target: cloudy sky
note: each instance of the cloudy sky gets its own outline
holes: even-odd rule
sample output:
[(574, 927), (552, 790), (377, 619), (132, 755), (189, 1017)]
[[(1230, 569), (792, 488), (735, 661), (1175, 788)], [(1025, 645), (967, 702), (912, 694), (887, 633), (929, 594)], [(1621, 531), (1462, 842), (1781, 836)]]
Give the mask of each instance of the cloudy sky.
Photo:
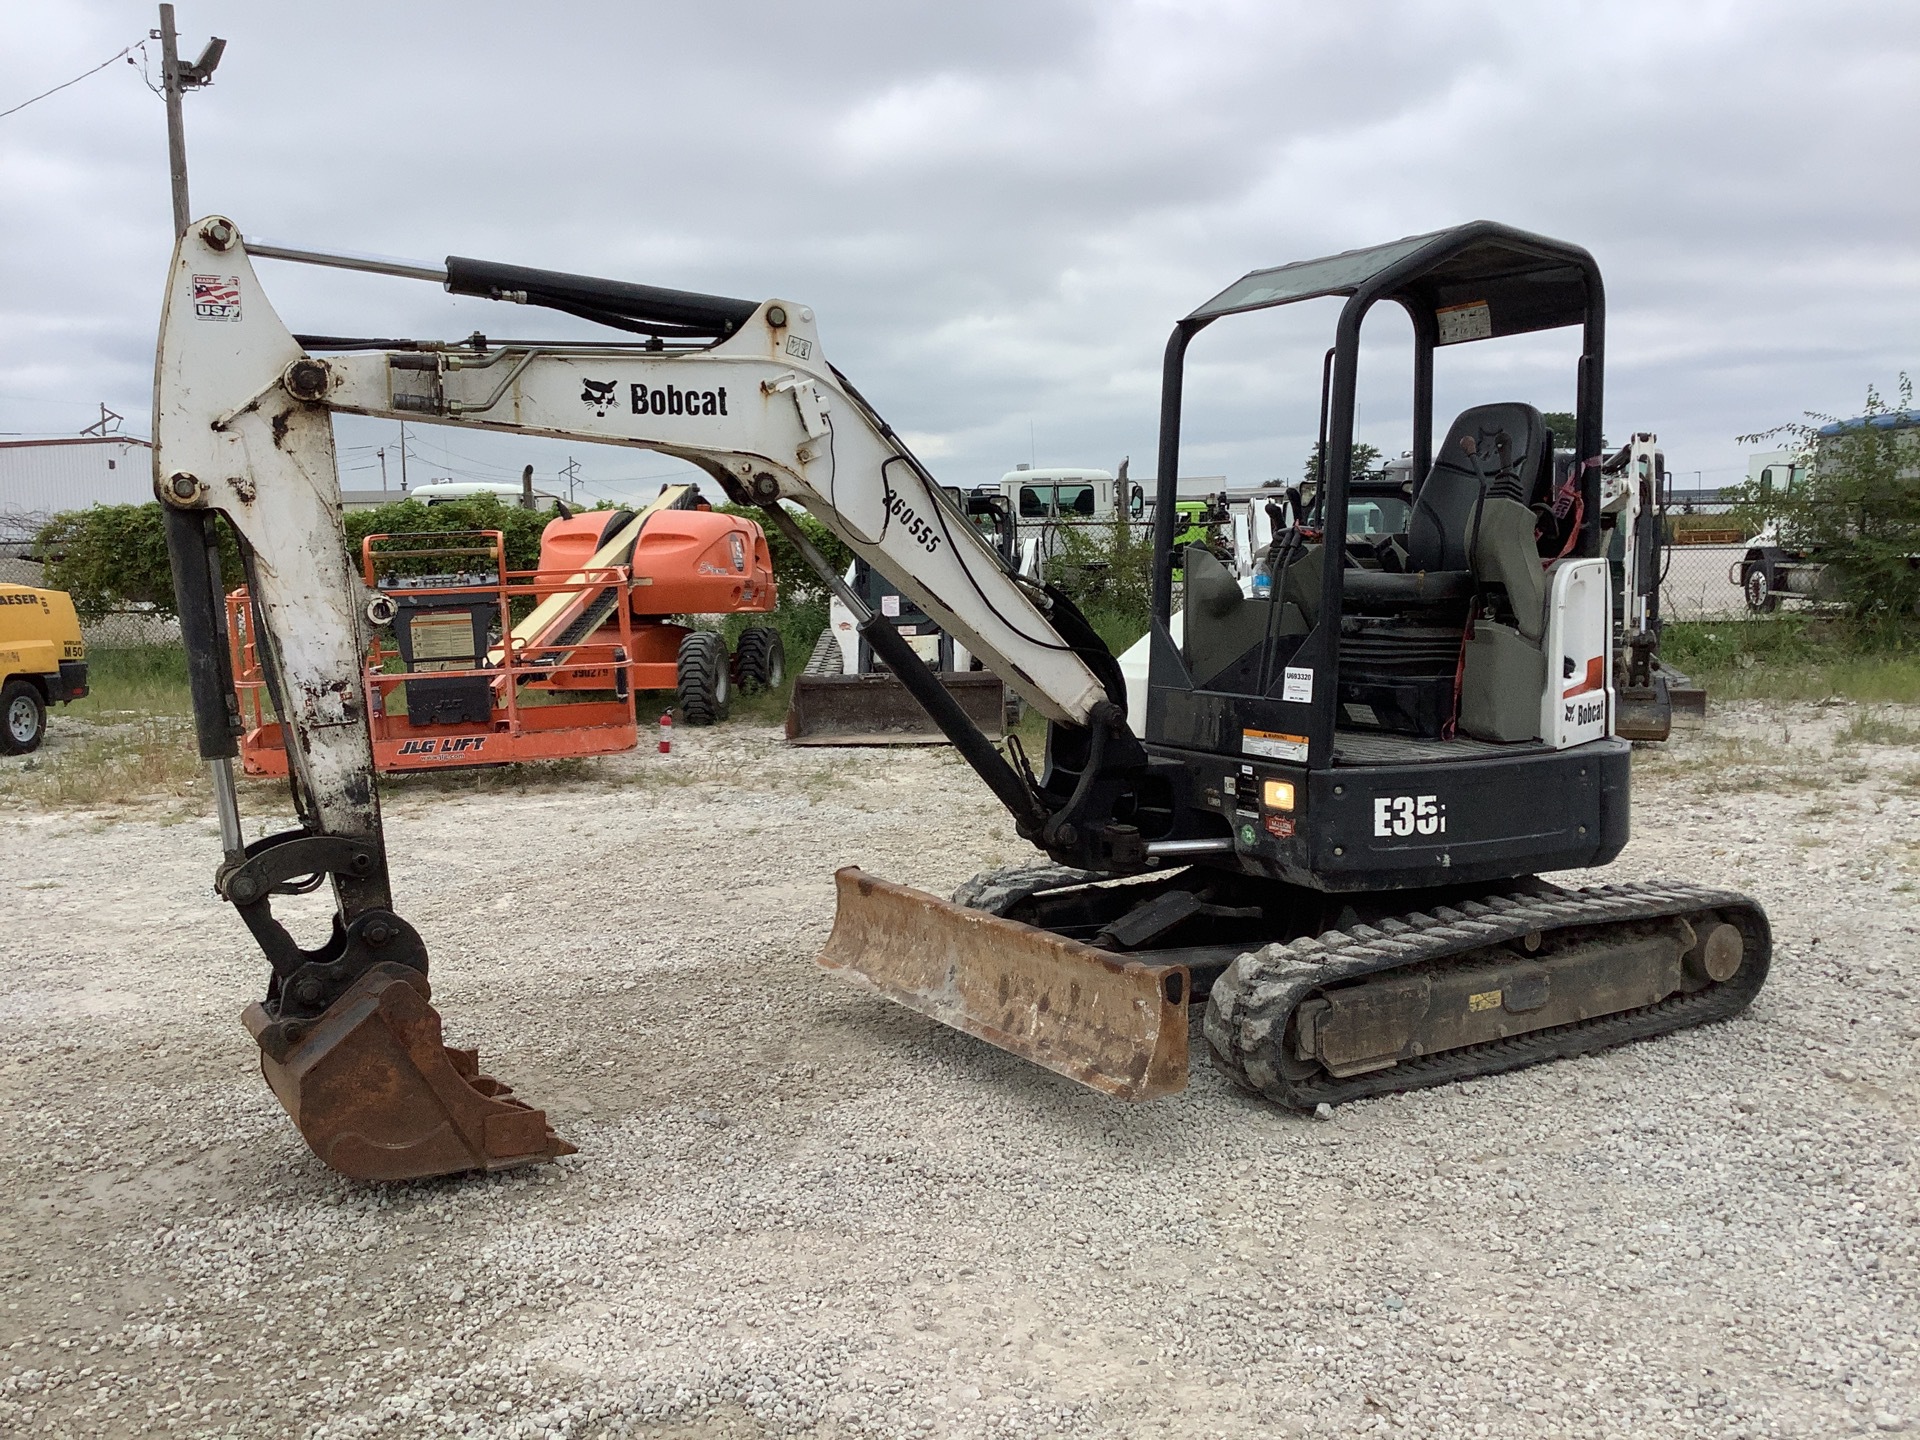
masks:
[[(1911, 0), (1582, 3), (1576, 0), (1102, 3), (458, 3), (273, 5), (180, 0), (183, 47), (191, 56), (210, 33), (230, 41), (214, 87), (187, 98), (194, 208), (287, 243), (437, 259), (453, 253), (815, 307), (827, 352), (949, 483), (987, 483), (1016, 463), (1153, 466), (1160, 348), (1173, 321), (1245, 271), (1485, 217), (1584, 243), (1598, 256), (1610, 290), (1607, 434), (1657, 430), (1681, 482), (1730, 483), (1746, 473), (1738, 435), (1814, 410), (1857, 414), (1866, 386), (1920, 368), (1920, 34)], [(137, 67), (119, 63), (0, 122), (0, 431), (73, 434), (107, 402), (147, 434), (152, 341), (170, 237), (163, 113)], [(1185, 470), (1249, 484), (1298, 470), (1311, 438), (1330, 312), (1297, 307), (1208, 333), (1193, 349)], [(427, 285), (261, 263), (267, 286), (295, 330), (436, 336), (578, 333), (568, 320), (444, 296)], [(145, 38), (154, 7), (115, 0), (0, 0), (0, 110)], [(1573, 393), (1568, 336), (1448, 351), (1440, 406), (1519, 397), (1563, 409)], [(412, 477), (508, 478), (525, 460), (549, 478), (568, 448), (412, 426)], [(1371, 326), (1362, 433), (1393, 454), (1406, 446), (1404, 331), (1383, 315)], [(590, 491), (648, 494), (673, 464), (639, 452), (574, 449)], [(371, 446), (395, 440), (391, 424), (343, 424), (345, 484), (378, 485)]]

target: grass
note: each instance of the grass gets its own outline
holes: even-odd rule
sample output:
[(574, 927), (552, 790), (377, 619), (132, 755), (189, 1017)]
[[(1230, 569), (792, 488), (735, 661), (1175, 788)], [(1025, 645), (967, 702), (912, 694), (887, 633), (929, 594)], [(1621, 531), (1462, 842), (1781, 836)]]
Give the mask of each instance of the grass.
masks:
[(1836, 738), (1836, 743), (1842, 745), (1881, 745), (1911, 747), (1920, 746), (1920, 728), (1866, 707), (1853, 716), (1848, 725)]
[(89, 693), (85, 698), (53, 709), (53, 717), (71, 716), (92, 720), (115, 720), (133, 715), (186, 717), (192, 713), (184, 650), (176, 646), (144, 646), (124, 649), (96, 649), (88, 652)]
[[(32, 756), (0, 762), (0, 801), (49, 808), (112, 808), (161, 800), (182, 811), (203, 810), (208, 806), (208, 780), (194, 743), (185, 654), (177, 645), (92, 650), (88, 656), (90, 693), (84, 699), (50, 708), (48, 746)], [(701, 777), (680, 767), (643, 767), (632, 774), (601, 771), (590, 759), (565, 759), (508, 766), (384, 775), (381, 783), (396, 794), (421, 791), (459, 793), (555, 788), (592, 780), (626, 787), (694, 784)], [(772, 690), (752, 695), (735, 692), (731, 718), (751, 724), (778, 725), (786, 713), (795, 674), (807, 656), (785, 622), (789, 680)], [(673, 702), (673, 692), (643, 693), (637, 701), (643, 748), (651, 748), (653, 723)], [(774, 618), (805, 628), (809, 618), (776, 612)], [(550, 703), (554, 697), (527, 691), (522, 703)], [(824, 611), (803, 640), (808, 651), (824, 620)], [(396, 712), (405, 710), (402, 695), (395, 691)], [(279, 793), (281, 782), (260, 782)], [(770, 617), (732, 617), (765, 623)]]
[(191, 726), (180, 718), (164, 715), (147, 715), (128, 722), (99, 726), (94, 733), (76, 737), (57, 750), (48, 748), (0, 768), (0, 799), (29, 803), (49, 808), (111, 808), (160, 800), (202, 799), (207, 773), (197, 753)]
[(1783, 613), (1765, 619), (1725, 622), (1674, 622), (1664, 628), (1661, 651), (1666, 662), (1703, 684), (1715, 699), (1816, 700), (1835, 696), (1867, 704), (1920, 704), (1920, 631), (1894, 640), (1863, 636), (1844, 621)]

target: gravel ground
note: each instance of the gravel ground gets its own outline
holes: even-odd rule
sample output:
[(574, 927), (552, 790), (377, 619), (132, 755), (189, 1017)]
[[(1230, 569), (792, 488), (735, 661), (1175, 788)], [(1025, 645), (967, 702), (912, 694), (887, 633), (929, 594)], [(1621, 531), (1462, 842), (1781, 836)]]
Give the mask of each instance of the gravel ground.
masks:
[(0, 847), (0, 1433), (62, 1435), (1257, 1436), (1822, 1436), (1920, 1427), (1916, 1123), (1920, 760), (1908, 730), (1837, 744), (1856, 711), (1747, 707), (1639, 760), (1638, 837), (1610, 876), (1675, 875), (1756, 893), (1777, 928), (1776, 975), (1747, 1018), (1601, 1056), (1298, 1119), (1240, 1096), (1201, 1063), (1183, 1096), (1128, 1109), (874, 999), (811, 966), (832, 917), (831, 868), (847, 862), (939, 891), (1023, 851), (975, 782), (947, 752), (789, 752), (763, 727), (682, 733), (675, 757), (621, 756), (520, 786), (438, 777), (394, 786), (389, 829), (401, 906), (428, 938), (448, 1030), (553, 1115), (581, 1153), (537, 1172), (372, 1189), (339, 1180), (312, 1160), (261, 1082), (238, 1015), (264, 971), (237, 921), (211, 898), (212, 825), (155, 811), (9, 813)]

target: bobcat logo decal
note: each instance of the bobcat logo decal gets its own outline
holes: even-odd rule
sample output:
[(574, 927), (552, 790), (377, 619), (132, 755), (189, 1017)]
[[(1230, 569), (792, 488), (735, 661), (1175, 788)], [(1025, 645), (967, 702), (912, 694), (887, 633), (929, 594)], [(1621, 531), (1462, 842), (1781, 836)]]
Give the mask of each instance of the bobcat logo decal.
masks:
[(603, 417), (615, 406), (617, 382), (584, 379), (581, 398), (584, 403), (593, 409), (596, 416)]

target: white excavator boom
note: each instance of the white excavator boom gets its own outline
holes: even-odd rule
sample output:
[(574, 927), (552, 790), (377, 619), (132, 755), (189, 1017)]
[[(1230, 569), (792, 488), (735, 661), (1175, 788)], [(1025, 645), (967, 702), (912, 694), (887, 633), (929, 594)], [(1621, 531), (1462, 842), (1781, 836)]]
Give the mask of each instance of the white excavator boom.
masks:
[[(1050, 720), (1126, 744), (1134, 743), (1090, 659), (1104, 654), (1072, 607), (1014, 572), (955, 507), (895, 433), (825, 359), (813, 311), (792, 301), (740, 302), (451, 258), (443, 269), (250, 245), (230, 220), (211, 216), (182, 235), (172, 266), (157, 355), (153, 455), (190, 661), (201, 752), (212, 764), (226, 857), (215, 879), (268, 954), (274, 973), (267, 998), (246, 1012), (270, 1083), (317, 1154), (340, 1171), (369, 1178), (397, 1178), (542, 1161), (568, 1150), (535, 1112), (478, 1070), (473, 1055), (442, 1046), (421, 938), (392, 911), (360, 668), (372, 630), (390, 612), (353, 571), (344, 542), (331, 422), (335, 411), (651, 450), (688, 460), (811, 551), (780, 501), (803, 506)], [(255, 272), (250, 252), (439, 280), (458, 292), (541, 304), (639, 332), (631, 343), (301, 342), (278, 317)], [(218, 591), (214, 516), (231, 527), (244, 557), (262, 668), (283, 727), (301, 829), (244, 844), (229, 763), (238, 726)], [(955, 708), (941, 726), (1037, 843), (1088, 843)], [(869, 615), (815, 554), (809, 556), (842, 601), (854, 604), (872, 642), (937, 719), (952, 700), (885, 621)], [(339, 909), (331, 941), (301, 950), (270, 915), (271, 896), (310, 888), (318, 876), (331, 881)], [(1105, 1062), (1035, 1054), (1079, 1074)], [(1115, 1042), (1101, 1011), (1105, 1052), (1138, 1048)], [(912, 1003), (885, 973), (867, 978)], [(842, 946), (838, 964), (869, 970)]]

